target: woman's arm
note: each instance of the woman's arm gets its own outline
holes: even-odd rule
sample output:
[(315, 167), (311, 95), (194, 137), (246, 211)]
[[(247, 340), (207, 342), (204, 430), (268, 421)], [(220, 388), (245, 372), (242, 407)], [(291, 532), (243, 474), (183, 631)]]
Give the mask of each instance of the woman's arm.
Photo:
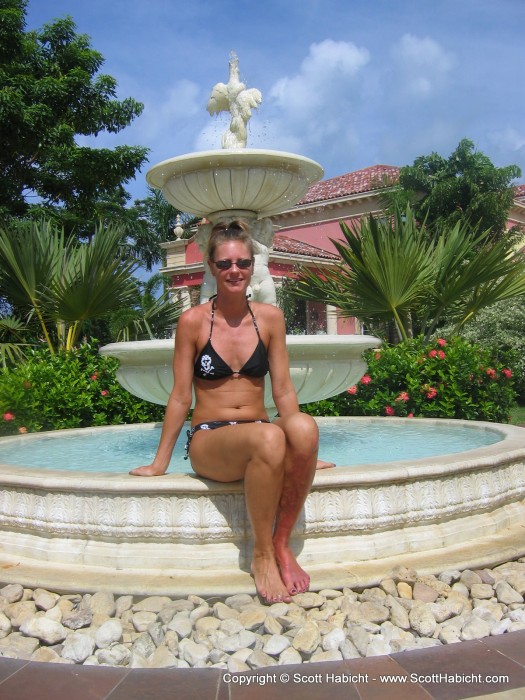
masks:
[(174, 384), (168, 400), (160, 439), (156, 455), (151, 465), (138, 468), (131, 471), (131, 475), (146, 476), (154, 476), (164, 474), (168, 468), (174, 447), (191, 406), (192, 394), (193, 366), (197, 328), (200, 324), (196, 315), (191, 309), (181, 315), (177, 325), (173, 364)]
[(268, 327), (270, 331), (270, 339), (268, 347), (268, 353), (272, 386), (272, 396), (279, 415), (283, 417), (299, 412), (299, 408), (296, 391), (291, 380), (289, 366), (289, 359), (286, 347), (286, 334), (284, 316), (281, 310), (274, 306), (270, 306), (266, 308), (268, 315)]

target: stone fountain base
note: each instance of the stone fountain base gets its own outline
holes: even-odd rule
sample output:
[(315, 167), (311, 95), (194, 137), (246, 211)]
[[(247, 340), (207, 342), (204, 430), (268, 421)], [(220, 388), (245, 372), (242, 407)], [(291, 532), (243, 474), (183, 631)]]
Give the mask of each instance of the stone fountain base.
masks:
[[(59, 591), (85, 591), (108, 590), (120, 593), (182, 595), (193, 593), (204, 595), (255, 592), (249, 571), (251, 538), (241, 484), (219, 484), (188, 475), (171, 475), (147, 480), (123, 475), (42, 471), (0, 465), (1, 581), (43, 586)], [(464, 569), (491, 566), (525, 554), (523, 527), (525, 520), (525, 430), (512, 426), (478, 423), (479, 430), (498, 429), (503, 440), (490, 446), (454, 455), (360, 467), (343, 467), (318, 473), (292, 541), (300, 563), (312, 574), (312, 589), (368, 586), (376, 583), (400, 563), (414, 567), (421, 575), (453, 568)], [(319, 418), (320, 428), (328, 421), (402, 421), (407, 419)]]

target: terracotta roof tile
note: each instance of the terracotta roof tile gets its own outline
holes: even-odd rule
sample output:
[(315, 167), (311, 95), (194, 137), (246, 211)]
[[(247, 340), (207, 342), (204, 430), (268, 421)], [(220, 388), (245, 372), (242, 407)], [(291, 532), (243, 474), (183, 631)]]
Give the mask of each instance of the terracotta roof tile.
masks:
[[(311, 187), (297, 206), (318, 202), (327, 201), (356, 194), (373, 191), (383, 184), (397, 180), (400, 168), (396, 166), (382, 165), (375, 165), (319, 182)], [(514, 186), (515, 198), (519, 200), (525, 198), (525, 184)]]
[(273, 250), (279, 252), (296, 255), (301, 255), (320, 258), (328, 260), (332, 260), (336, 261), (341, 259), (338, 255), (289, 237), (279, 233), (274, 235), (273, 246)]
[(297, 206), (316, 202), (320, 202), (370, 191), (377, 189), (378, 185), (382, 185), (386, 181), (397, 180), (400, 168), (395, 166), (381, 165), (374, 165), (360, 170), (322, 181), (310, 187), (306, 194)]
[(525, 199), (525, 184), (517, 185), (514, 189), (515, 195), (515, 199), (516, 199), (520, 200)]

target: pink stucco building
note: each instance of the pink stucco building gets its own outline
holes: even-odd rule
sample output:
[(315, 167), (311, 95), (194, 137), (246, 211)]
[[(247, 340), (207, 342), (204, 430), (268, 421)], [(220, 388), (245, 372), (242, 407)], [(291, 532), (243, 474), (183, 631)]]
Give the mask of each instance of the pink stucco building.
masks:
[[(300, 202), (293, 207), (272, 218), (276, 232), (269, 260), (269, 270), (278, 289), (283, 283), (283, 279), (293, 277), (299, 265), (320, 271), (336, 264), (339, 258), (331, 239), (343, 239), (340, 222), (358, 221), (364, 215), (380, 213), (384, 207), (380, 191), (396, 181), (399, 173), (399, 167), (386, 165), (377, 165), (322, 181), (312, 186)], [(198, 291), (203, 279), (204, 269), (202, 256), (194, 238), (174, 240), (164, 244), (166, 251), (166, 266), (161, 270), (170, 277), (172, 290), (187, 304), (198, 303)], [(304, 331), (308, 333), (352, 334), (361, 332), (361, 327), (357, 319), (341, 319), (333, 307), (312, 302), (305, 302), (302, 314)], [(525, 227), (525, 184), (515, 187), (516, 196), (509, 215), (508, 228), (519, 224)]]

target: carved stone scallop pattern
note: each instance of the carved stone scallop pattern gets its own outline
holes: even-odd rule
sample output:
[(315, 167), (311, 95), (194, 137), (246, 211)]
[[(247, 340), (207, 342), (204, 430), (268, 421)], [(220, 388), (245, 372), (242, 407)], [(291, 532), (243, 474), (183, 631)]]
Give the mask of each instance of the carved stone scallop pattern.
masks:
[(423, 522), (435, 522), (455, 516), (459, 517), (494, 509), (504, 504), (525, 499), (525, 468), (523, 463), (515, 463), (488, 470), (482, 470), (430, 479), (408, 481), (398, 484), (373, 485), (366, 487), (342, 487), (337, 490), (315, 490), (309, 495), (305, 508), (304, 530), (306, 534), (338, 533), (378, 529), (396, 526), (409, 526)]
[(91, 537), (158, 539), (243, 539), (247, 534), (247, 525), (243, 496), (238, 494), (225, 494), (209, 498), (202, 496), (130, 496), (80, 495), (72, 493), (43, 493), (31, 490), (5, 489), (0, 490), (0, 524), (5, 527), (38, 532), (43, 531), (55, 535), (84, 535)]
[[(0, 491), (0, 526), (7, 529), (46, 535), (134, 540), (153, 540), (244, 541), (250, 534), (242, 493), (162, 495), (66, 492), (49, 492), (28, 488), (4, 486)], [(487, 469), (418, 480), (414, 478), (402, 482), (368, 485), (338, 486), (328, 489), (314, 489), (307, 499), (303, 515), (298, 524), (295, 533), (316, 534), (374, 531), (395, 527), (407, 527), (420, 523), (431, 523), (493, 510), (503, 505), (525, 498), (525, 466), (522, 461)]]

